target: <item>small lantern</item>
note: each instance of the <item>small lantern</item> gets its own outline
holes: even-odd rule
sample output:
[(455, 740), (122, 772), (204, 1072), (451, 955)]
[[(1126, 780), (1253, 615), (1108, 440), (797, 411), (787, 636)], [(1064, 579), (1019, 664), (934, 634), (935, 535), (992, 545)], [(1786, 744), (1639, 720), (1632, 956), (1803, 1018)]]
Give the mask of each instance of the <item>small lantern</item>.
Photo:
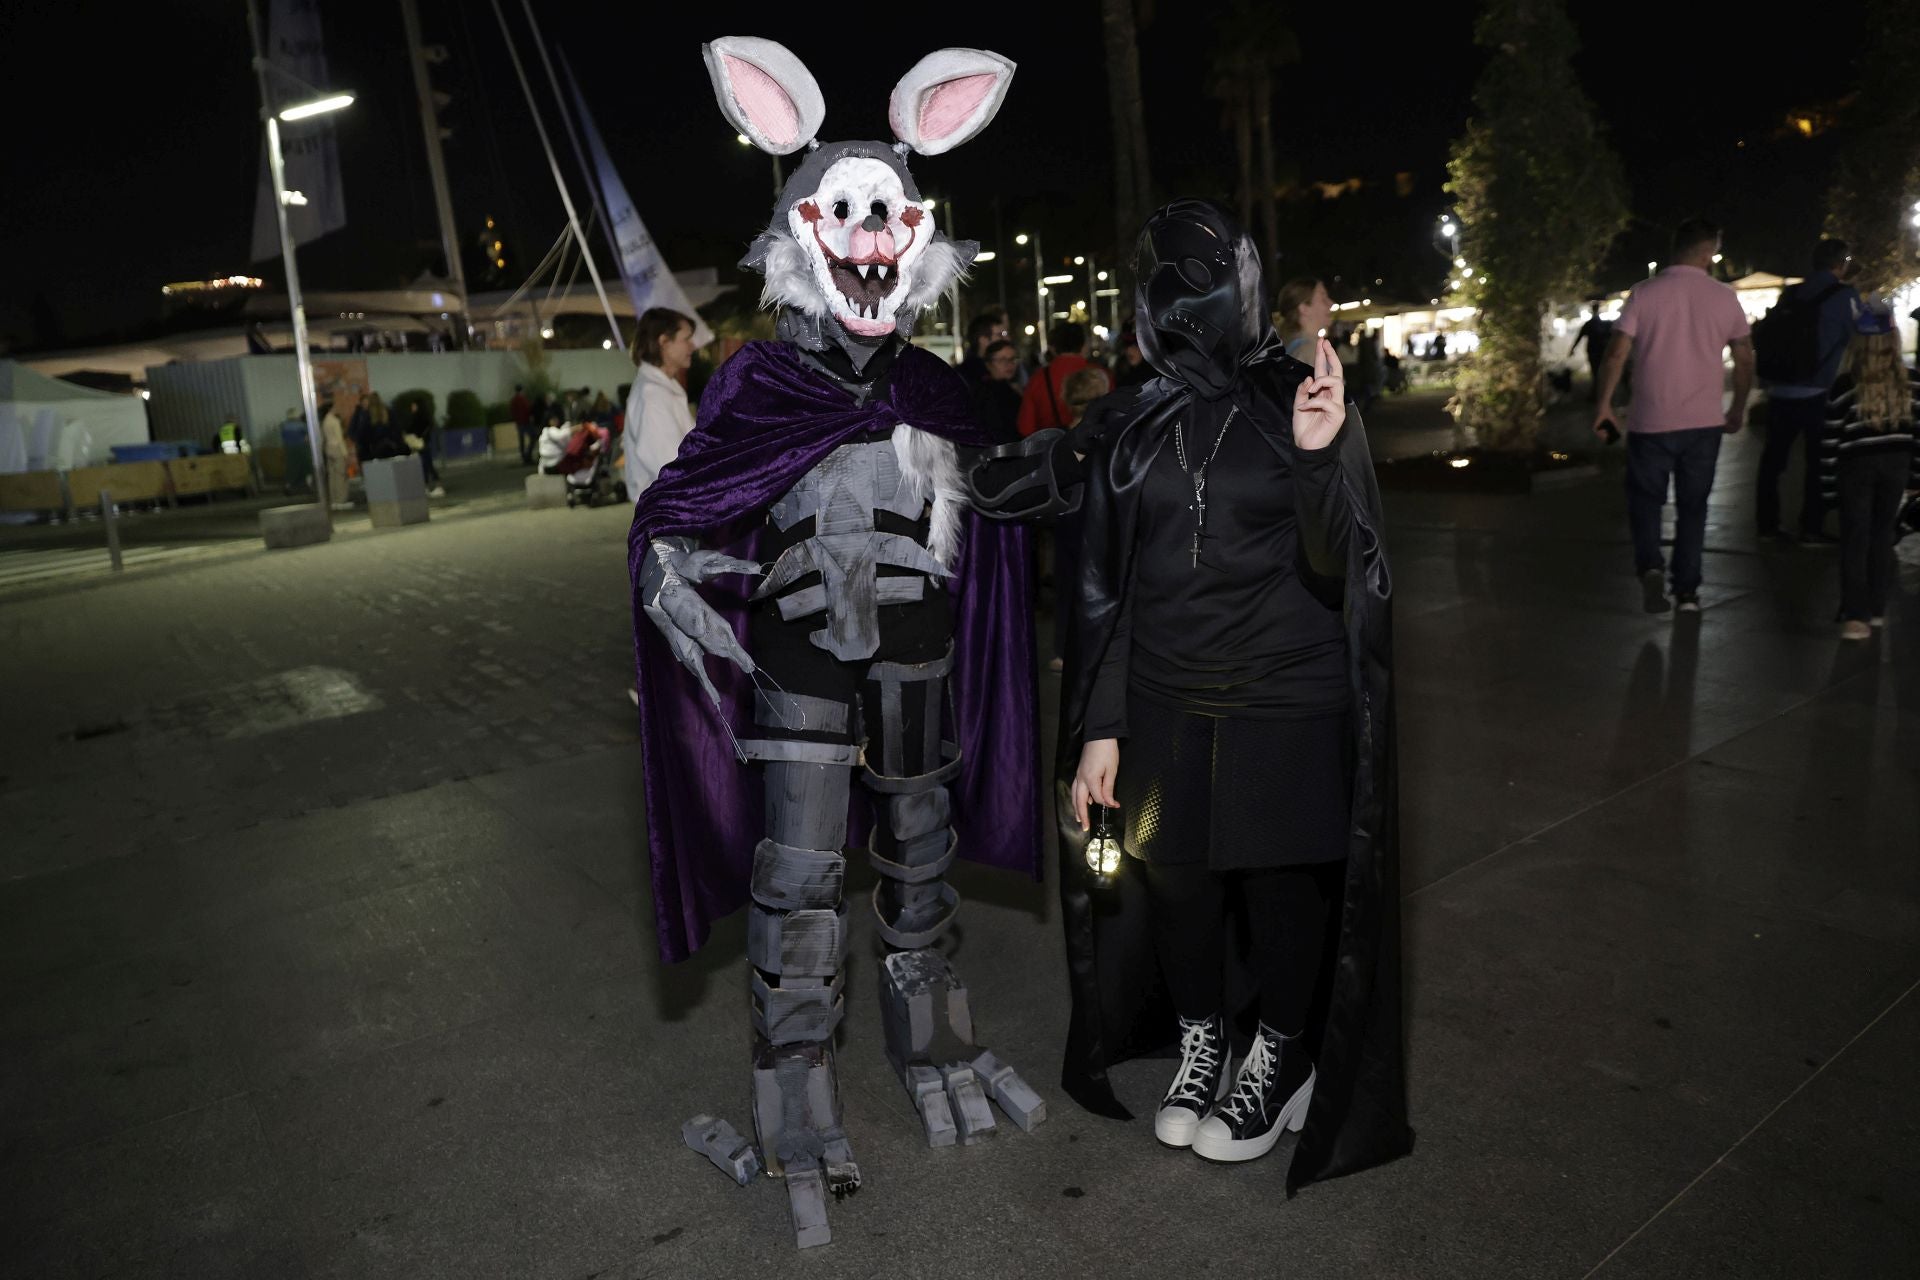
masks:
[(1109, 880), (1120, 870), (1122, 854), (1120, 839), (1110, 828), (1110, 808), (1098, 805), (1090, 805), (1096, 815), (1094, 827), (1085, 846), (1085, 858), (1088, 869), (1097, 878), (1103, 881)]

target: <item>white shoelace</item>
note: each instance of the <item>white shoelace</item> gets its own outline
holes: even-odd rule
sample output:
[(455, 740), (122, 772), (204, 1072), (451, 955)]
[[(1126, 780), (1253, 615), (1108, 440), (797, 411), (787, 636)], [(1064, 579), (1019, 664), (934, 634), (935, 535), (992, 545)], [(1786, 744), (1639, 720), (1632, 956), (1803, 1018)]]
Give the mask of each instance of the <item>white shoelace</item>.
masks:
[(1263, 1032), (1255, 1036), (1248, 1054), (1241, 1067), (1233, 1091), (1219, 1110), (1232, 1122), (1237, 1123), (1251, 1117), (1262, 1105), (1270, 1088), (1277, 1061), (1267, 1035)]
[(1193, 1102), (1203, 1108), (1212, 1102), (1210, 1083), (1218, 1068), (1219, 1043), (1208, 1034), (1212, 1021), (1188, 1022), (1183, 1019), (1181, 1025), (1183, 1029), (1181, 1045), (1182, 1059), (1180, 1068), (1163, 1104), (1167, 1105), (1177, 1102)]

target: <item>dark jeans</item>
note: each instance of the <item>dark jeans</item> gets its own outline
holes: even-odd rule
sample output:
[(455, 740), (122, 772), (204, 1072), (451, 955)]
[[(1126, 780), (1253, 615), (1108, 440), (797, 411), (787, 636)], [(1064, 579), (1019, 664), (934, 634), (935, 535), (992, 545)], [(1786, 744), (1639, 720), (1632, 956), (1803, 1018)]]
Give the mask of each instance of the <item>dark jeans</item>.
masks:
[(1637, 574), (1660, 569), (1665, 565), (1661, 550), (1661, 516), (1671, 478), (1676, 516), (1670, 587), (1677, 594), (1693, 594), (1700, 586), (1706, 511), (1724, 431), (1718, 426), (1663, 432), (1628, 432), (1626, 490)]
[(531, 423), (516, 424), (522, 465), (532, 465), (535, 460), (535, 453), (538, 439), (539, 429)]
[(1863, 621), (1885, 614), (1889, 588), (1895, 573), (1894, 539), (1896, 518), (1910, 472), (1910, 453), (1905, 447), (1872, 449), (1842, 456), (1838, 469), (1841, 551), (1842, 618)]
[(1821, 532), (1825, 514), (1820, 489), (1819, 464), (1819, 436), (1824, 426), (1826, 399), (1824, 395), (1802, 398), (1770, 397), (1767, 404), (1766, 435), (1760, 466), (1755, 508), (1757, 529), (1763, 537), (1782, 528), (1779, 484), (1796, 441), (1801, 441), (1804, 468), (1799, 525), (1802, 535)]
[(423, 479), (429, 487), (439, 486), (440, 479), (433, 457), (436, 442), (434, 433), (430, 432), (422, 437), (423, 441), (422, 447), (419, 451), (423, 472)]

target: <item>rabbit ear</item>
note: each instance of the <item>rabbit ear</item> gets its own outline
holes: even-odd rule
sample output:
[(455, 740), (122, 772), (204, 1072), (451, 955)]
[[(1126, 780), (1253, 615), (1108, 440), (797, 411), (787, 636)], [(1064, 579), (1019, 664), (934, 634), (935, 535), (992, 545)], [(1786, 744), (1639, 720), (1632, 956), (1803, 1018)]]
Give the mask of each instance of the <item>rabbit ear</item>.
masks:
[(1015, 68), (1014, 62), (992, 51), (949, 47), (926, 56), (897, 83), (890, 100), (889, 116), (896, 138), (924, 156), (943, 153), (972, 138), (992, 120), (1005, 96)]
[(824, 104), (817, 82), (801, 61), (780, 43), (757, 37), (723, 37), (703, 46), (702, 50), (722, 113), (736, 129), (761, 150), (778, 156), (797, 151), (815, 138), (824, 117)]

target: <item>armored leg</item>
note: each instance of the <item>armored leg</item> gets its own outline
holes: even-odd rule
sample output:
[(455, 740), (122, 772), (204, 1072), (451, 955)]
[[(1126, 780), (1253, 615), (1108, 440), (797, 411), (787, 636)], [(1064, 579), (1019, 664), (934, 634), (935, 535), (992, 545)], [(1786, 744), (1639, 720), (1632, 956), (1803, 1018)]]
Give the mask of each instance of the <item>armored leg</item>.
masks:
[(880, 877), (873, 895), (877, 931), (890, 949), (881, 966), (881, 1005), (889, 1058), (917, 1105), (931, 1146), (973, 1143), (992, 1136), (996, 1126), (988, 1098), (996, 1099), (1024, 1130), (1044, 1119), (1044, 1105), (1015, 1072), (976, 1044), (966, 990), (937, 944), (950, 928), (958, 908), (958, 894), (944, 878), (957, 852), (947, 785), (961, 766), (959, 747), (941, 735), (951, 657), (921, 664), (877, 663), (869, 671), (862, 695), (868, 734), (862, 780), (876, 796), (878, 818), (868, 857)]
[[(852, 742), (770, 737), (741, 743), (748, 757), (764, 761), (766, 836), (754, 850), (747, 942), (755, 1061), (753, 1076), (754, 1124), (767, 1172), (786, 1179), (797, 1243), (803, 1247), (828, 1241), (824, 1196), (847, 1194), (859, 1187), (860, 1175), (843, 1130), (831, 1040), (843, 1014), (847, 911), (843, 898), (845, 829), (850, 778), (858, 750)], [(811, 733), (846, 734), (848, 710), (842, 703), (794, 694), (761, 694), (755, 718), (768, 727), (805, 726)]]

